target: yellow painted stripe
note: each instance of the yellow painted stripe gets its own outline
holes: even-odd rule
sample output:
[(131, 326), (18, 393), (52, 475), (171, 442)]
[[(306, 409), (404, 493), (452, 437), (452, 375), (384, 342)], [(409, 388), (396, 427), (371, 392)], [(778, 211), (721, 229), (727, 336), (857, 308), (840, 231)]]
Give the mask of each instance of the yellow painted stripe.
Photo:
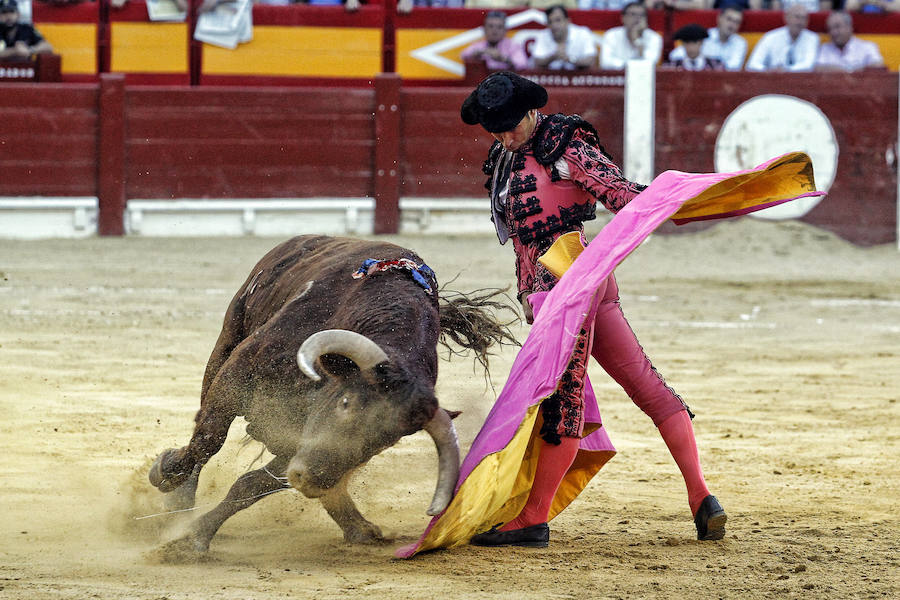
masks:
[(183, 23), (149, 23), (115, 22), (111, 24), (111, 70), (115, 72), (170, 73), (184, 73), (188, 71), (189, 57), (187, 33), (187, 25)]
[(362, 77), (372, 77), (381, 71), (381, 56), (382, 30), (373, 28), (286, 27), (280, 26), (254, 26), (253, 40), (232, 50), (205, 44), (203, 48), (203, 73), (213, 75), (311, 76)]
[[(469, 29), (399, 29), (396, 34), (397, 56), (396, 70), (403, 78), (459, 79), (458, 76), (423, 62), (411, 56), (411, 52), (428, 45), (464, 32)], [(441, 56), (460, 63), (460, 55), (466, 44), (445, 51)]]
[(61, 70), (63, 74), (97, 74), (97, 28), (95, 24), (51, 23), (39, 23), (39, 31), (52, 46), (57, 54), (61, 55)]
[(900, 35), (884, 34), (855, 34), (861, 39), (874, 42), (878, 45), (885, 63), (890, 70), (897, 71), (900, 66)]

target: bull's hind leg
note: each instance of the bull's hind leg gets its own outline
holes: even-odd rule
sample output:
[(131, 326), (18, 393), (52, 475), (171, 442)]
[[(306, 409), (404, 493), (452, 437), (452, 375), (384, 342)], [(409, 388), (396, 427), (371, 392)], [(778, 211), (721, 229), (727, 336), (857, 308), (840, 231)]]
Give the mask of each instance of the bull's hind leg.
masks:
[(343, 530), (345, 540), (352, 543), (375, 543), (385, 541), (380, 528), (363, 517), (350, 497), (346, 488), (349, 477), (345, 477), (325, 495), (320, 498), (321, 503), (328, 513)]
[(212, 510), (206, 513), (192, 523), (190, 532), (178, 541), (188, 541), (193, 551), (204, 552), (208, 550), (210, 542), (225, 521), (238, 512), (252, 505), (265, 496), (282, 489), (290, 489), (283, 478), (288, 462), (287, 458), (276, 457), (262, 468), (247, 472), (237, 479), (222, 502)]

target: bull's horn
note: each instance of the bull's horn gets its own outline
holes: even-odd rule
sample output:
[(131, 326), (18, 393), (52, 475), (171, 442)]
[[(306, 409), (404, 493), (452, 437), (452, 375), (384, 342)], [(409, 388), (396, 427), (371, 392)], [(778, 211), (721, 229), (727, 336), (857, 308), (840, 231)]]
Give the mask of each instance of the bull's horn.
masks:
[(300, 370), (308, 377), (318, 382), (321, 378), (314, 368), (314, 363), (323, 354), (332, 353), (344, 356), (354, 361), (361, 370), (367, 370), (382, 362), (388, 360), (388, 356), (375, 342), (363, 335), (355, 332), (339, 329), (332, 329), (317, 332), (306, 339), (298, 350), (297, 359)]
[(440, 514), (448, 505), (452, 499), (460, 468), (460, 458), (458, 438), (450, 416), (444, 409), (438, 408), (434, 416), (424, 427), (434, 440), (438, 453), (439, 469), (436, 489), (430, 506), (426, 512), (432, 516)]

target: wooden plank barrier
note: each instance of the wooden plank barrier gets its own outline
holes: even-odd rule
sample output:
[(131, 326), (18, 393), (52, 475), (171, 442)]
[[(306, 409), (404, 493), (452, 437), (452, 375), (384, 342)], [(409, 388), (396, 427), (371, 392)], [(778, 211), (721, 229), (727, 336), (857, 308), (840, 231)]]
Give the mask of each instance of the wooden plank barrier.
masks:
[[(121, 234), (123, 205), (127, 200), (328, 198), (377, 198), (378, 232), (397, 231), (397, 198), (484, 198), (482, 163), (492, 138), (479, 128), (460, 123), (459, 107), (471, 86), (404, 86), (394, 74), (369, 87), (247, 87), (130, 85), (120, 77), (110, 75), (99, 84), (6, 84), (0, 97), (1, 145), (11, 150), (0, 157), (0, 196), (98, 196), (102, 234)], [(864, 245), (896, 240), (898, 73), (887, 72), (783, 74), (767, 73), (690, 73), (659, 70), (657, 76), (655, 170), (713, 171), (716, 140), (725, 120), (742, 102), (769, 94), (788, 96), (814, 104), (831, 124), (840, 153), (830, 195), (802, 218)], [(619, 163), (623, 163), (623, 89), (616, 86), (586, 87), (551, 87), (547, 112), (578, 112), (597, 127), (603, 143)]]

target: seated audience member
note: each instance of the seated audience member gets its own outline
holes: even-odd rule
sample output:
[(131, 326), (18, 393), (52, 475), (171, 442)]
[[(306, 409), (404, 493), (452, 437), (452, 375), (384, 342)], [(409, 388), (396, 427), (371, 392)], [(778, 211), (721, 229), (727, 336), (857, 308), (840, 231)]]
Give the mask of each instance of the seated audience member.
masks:
[(772, 10), (785, 10), (790, 7), (799, 4), (805, 7), (808, 13), (827, 11), (832, 8), (832, 0), (772, 0), (769, 8)]
[(847, 12), (857, 12), (875, 14), (881, 14), (900, 11), (900, 0), (846, 0), (843, 7)]
[(612, 28), (604, 34), (601, 47), (601, 69), (618, 70), (624, 69), (627, 60), (638, 59), (651, 60), (654, 64), (659, 62), (662, 51), (662, 36), (647, 27), (647, 9), (639, 2), (630, 2), (622, 10), (622, 26)]
[(0, 59), (27, 58), (35, 54), (52, 53), (53, 48), (31, 24), (19, 23), (19, 14), (17, 0), (0, 0)]
[[(560, 5), (569, 10), (573, 10), (578, 8), (577, 4), (577, 0), (518, 0), (520, 1), (512, 6), (524, 6), (546, 11), (545, 10), (554, 6)], [(499, 0), (503, 2), (507, 0)]]
[(621, 10), (626, 2), (626, 0), (577, 0), (577, 8), (580, 10)]
[(749, 71), (779, 71), (800, 72), (813, 70), (818, 52), (819, 36), (805, 28), (808, 23), (808, 11), (803, 5), (796, 4), (784, 10), (784, 18), (786, 25), (768, 32), (759, 40), (752, 52), (745, 68)]
[(748, 46), (746, 40), (737, 33), (741, 26), (743, 18), (743, 13), (737, 5), (731, 4), (725, 4), (719, 11), (716, 27), (708, 29), (709, 36), (702, 44), (702, 54), (708, 58), (716, 59), (723, 63), (725, 69), (733, 71), (741, 71), (746, 55)]
[(708, 0), (645, 0), (643, 3), (648, 10), (663, 10), (667, 9), (684, 10), (703, 10), (709, 8), (709, 4)]
[[(397, 0), (397, 12), (401, 14), (407, 14), (412, 12), (414, 0)], [(354, 12), (360, 9), (360, 0), (336, 0), (336, 4), (344, 4), (346, 12)], [(449, 7), (447, 6), (459, 7), (463, 7), (463, 0), (459, 0), (452, 5), (445, 3), (442, 4), (437, 1), (433, 3), (424, 2), (421, 4), (417, 1), (414, 3), (419, 6), (440, 6)]]
[(528, 58), (522, 45), (507, 36), (506, 17), (505, 12), (493, 10), (486, 14), (483, 25), (484, 39), (475, 42), (462, 51), (461, 57), (464, 61), (471, 60), (483, 61), (488, 70), (521, 70), (528, 67)]
[(519, 8), (527, 6), (529, 4), (524, 0), (465, 0), (465, 8), (492, 10)]
[(855, 71), (867, 68), (884, 66), (884, 60), (877, 45), (873, 42), (862, 40), (853, 35), (852, 17), (849, 13), (842, 11), (831, 12), (827, 19), (826, 26), (831, 40), (820, 47), (816, 63), (816, 71)]
[(532, 49), (532, 59), (535, 67), (556, 70), (569, 70), (596, 66), (597, 48), (593, 32), (588, 27), (571, 24), (567, 9), (563, 6), (558, 4), (545, 9), (549, 27), (537, 33)]
[[(412, 0), (411, 4), (416, 7), (429, 7), (452, 8), (462, 8), (466, 6), (465, 0)], [(400, 4), (399, 0), (398, 1), (398, 10)]]
[[(741, 70), (747, 51), (747, 43), (745, 39), (736, 33), (742, 22), (743, 13), (732, 4), (722, 9), (718, 15), (717, 26), (707, 30), (708, 37), (702, 41), (701, 54), (708, 59), (721, 63), (726, 70), (737, 71)], [(669, 55), (669, 63), (685, 58), (685, 49), (683, 45), (672, 50)]]
[(700, 71), (705, 70), (716, 70), (721, 71), (725, 70), (723, 63), (717, 59), (708, 58), (701, 53), (702, 44), (709, 34), (705, 28), (697, 24), (690, 24), (680, 28), (673, 36), (675, 41), (681, 41), (681, 45), (670, 53), (666, 66), (682, 70)]

